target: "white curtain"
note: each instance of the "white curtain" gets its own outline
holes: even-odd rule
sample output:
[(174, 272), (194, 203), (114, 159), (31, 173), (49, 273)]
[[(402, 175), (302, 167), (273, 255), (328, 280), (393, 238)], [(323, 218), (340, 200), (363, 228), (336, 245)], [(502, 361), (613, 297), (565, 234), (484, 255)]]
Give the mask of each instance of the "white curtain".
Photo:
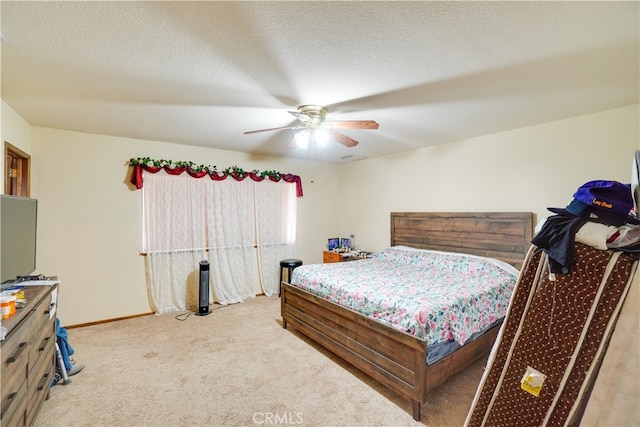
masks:
[(186, 174), (169, 175), (162, 171), (154, 174), (145, 172), (143, 192), (143, 220), (144, 228), (143, 249), (146, 254), (147, 283), (150, 305), (157, 314), (198, 307), (199, 261), (207, 260), (210, 265), (210, 301), (225, 304), (240, 302), (261, 292), (269, 296), (279, 291), (279, 260), (293, 256), (295, 244), (296, 197), (294, 183), (227, 179), (223, 181), (212, 181), (207, 177), (196, 179)]
[(261, 279), (261, 287), (264, 293), (268, 296), (279, 293), (280, 260), (294, 257), (296, 234), (295, 220), (296, 216), (296, 198), (295, 185), (290, 184), (286, 190), (278, 183), (269, 182), (269, 183), (256, 183), (255, 201), (256, 205), (256, 240), (259, 265), (262, 272)]

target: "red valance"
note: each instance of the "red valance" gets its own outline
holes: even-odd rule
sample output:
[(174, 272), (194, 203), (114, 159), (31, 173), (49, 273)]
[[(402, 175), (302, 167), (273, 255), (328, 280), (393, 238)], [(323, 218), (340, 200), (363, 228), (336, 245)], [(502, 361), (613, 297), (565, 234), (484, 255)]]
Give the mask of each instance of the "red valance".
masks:
[(297, 197), (302, 197), (303, 195), (301, 178), (297, 175), (289, 174), (266, 174), (254, 171), (248, 172), (232, 170), (223, 172), (207, 170), (195, 170), (188, 166), (184, 166), (170, 167), (170, 165), (158, 166), (149, 166), (145, 164), (134, 164), (131, 176), (130, 181), (137, 189), (141, 189), (143, 186), (142, 170), (151, 173), (156, 173), (162, 170), (171, 175), (179, 175), (186, 172), (189, 175), (195, 178), (200, 178), (209, 175), (212, 180), (219, 181), (227, 179), (227, 177), (231, 177), (237, 181), (241, 181), (248, 177), (257, 182), (262, 181), (267, 178), (271, 181), (276, 182), (282, 180), (288, 183), (295, 183)]

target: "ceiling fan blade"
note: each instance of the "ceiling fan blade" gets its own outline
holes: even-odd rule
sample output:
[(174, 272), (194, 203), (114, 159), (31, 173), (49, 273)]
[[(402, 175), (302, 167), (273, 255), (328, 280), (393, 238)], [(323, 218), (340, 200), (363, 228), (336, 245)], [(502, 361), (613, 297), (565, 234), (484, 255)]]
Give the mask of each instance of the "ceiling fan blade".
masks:
[(378, 129), (380, 125), (376, 122), (371, 120), (360, 120), (356, 121), (327, 121), (323, 123), (331, 128), (338, 129)]
[(295, 138), (294, 138), (287, 144), (286, 148), (287, 150), (291, 150), (297, 147), (297, 144)]
[(330, 135), (338, 142), (347, 147), (352, 147), (357, 146), (359, 142), (339, 132), (333, 130), (329, 130)]
[(280, 127), (264, 129), (249, 131), (244, 132), (243, 134), (250, 134), (268, 131), (284, 130), (295, 129), (300, 127), (294, 126), (283, 126), (285, 127)]

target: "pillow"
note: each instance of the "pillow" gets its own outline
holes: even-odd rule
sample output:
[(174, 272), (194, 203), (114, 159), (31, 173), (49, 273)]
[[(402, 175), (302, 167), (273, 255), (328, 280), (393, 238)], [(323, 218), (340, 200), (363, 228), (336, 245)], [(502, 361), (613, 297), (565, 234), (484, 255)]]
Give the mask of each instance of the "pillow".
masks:
[[(517, 277), (519, 274), (519, 270), (510, 264), (504, 261), (495, 258), (485, 257), (469, 254), (417, 248), (401, 245), (397, 245), (388, 248), (378, 254), (378, 258), (390, 261), (401, 262), (412, 265), (421, 266), (427, 268), (434, 264), (436, 258), (443, 258), (437, 255), (449, 257), (464, 257), (471, 259), (483, 260), (496, 266)], [(431, 257), (426, 255), (436, 255)]]

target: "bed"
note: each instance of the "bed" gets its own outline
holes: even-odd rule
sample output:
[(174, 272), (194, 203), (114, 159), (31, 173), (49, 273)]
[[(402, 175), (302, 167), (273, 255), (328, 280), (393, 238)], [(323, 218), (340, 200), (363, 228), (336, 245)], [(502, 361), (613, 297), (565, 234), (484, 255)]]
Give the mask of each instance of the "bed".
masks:
[[(295, 286), (296, 274), (294, 270), (292, 284), (282, 281), (281, 312), (284, 328), (298, 331), (332, 352), (409, 401), (413, 418), (420, 420), (422, 407), (430, 391), (478, 359), (488, 354), (499, 330), (500, 321), (494, 322), (490, 327), (449, 354), (428, 365), (426, 360), (430, 350), (426, 337), (417, 336), (414, 331), (374, 319), (328, 299), (326, 295), (318, 294)], [(400, 246), (444, 252), (456, 252), (501, 260), (519, 269), (532, 239), (532, 213), (432, 213), (391, 213), (391, 236), (390, 247)], [(357, 263), (366, 261), (350, 261), (342, 264)]]

